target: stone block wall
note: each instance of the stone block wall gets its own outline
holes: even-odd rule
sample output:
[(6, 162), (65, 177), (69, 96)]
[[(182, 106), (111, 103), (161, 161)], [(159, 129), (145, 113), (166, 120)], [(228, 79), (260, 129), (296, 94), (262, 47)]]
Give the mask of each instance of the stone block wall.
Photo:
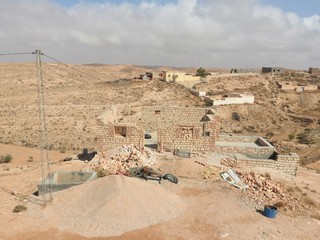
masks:
[(228, 146), (217, 146), (216, 144), (215, 149), (215, 151), (219, 153), (238, 153), (253, 156), (257, 155), (270, 156), (274, 153), (275, 149), (276, 148), (264, 147), (254, 147)]
[(207, 109), (203, 108), (196, 108), (169, 106), (154, 106), (150, 107), (144, 107), (142, 110), (141, 118), (139, 122), (144, 128), (152, 130), (161, 128), (165, 128), (167, 126), (174, 125), (178, 124), (187, 125), (199, 124), (201, 120), (205, 115)]
[(108, 124), (103, 127), (103, 129), (101, 135), (99, 138), (99, 145), (101, 149), (99, 150), (104, 151), (105, 151), (125, 145), (133, 144), (139, 148), (142, 148), (144, 145), (144, 129), (141, 127), (135, 125), (123, 124)]
[(177, 149), (179, 150), (194, 151), (214, 151), (215, 141), (215, 137), (216, 133), (214, 131), (212, 136), (203, 136), (203, 127), (185, 126), (173, 126), (169, 128), (158, 129), (158, 149), (161, 153), (161, 151), (173, 151)]
[(251, 160), (245, 159), (247, 160), (238, 159), (238, 164), (243, 165), (255, 167), (264, 167), (273, 169), (281, 171), (290, 175), (295, 176), (297, 172), (297, 168), (299, 164), (300, 159), (298, 155), (294, 153), (290, 153), (289, 155), (277, 155), (275, 159), (249, 159)]

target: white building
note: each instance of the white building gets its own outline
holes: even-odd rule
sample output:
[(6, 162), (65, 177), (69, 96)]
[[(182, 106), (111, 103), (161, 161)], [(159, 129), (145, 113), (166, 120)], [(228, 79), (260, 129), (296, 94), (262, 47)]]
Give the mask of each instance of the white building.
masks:
[(234, 94), (230, 95), (226, 95), (219, 97), (205, 97), (206, 102), (213, 106), (223, 105), (240, 104), (253, 104), (254, 102), (254, 95), (246, 94)]

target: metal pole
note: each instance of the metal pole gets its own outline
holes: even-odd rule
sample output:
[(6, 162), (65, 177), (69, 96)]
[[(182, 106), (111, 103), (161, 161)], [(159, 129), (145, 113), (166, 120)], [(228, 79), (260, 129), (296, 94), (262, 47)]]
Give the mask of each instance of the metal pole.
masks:
[(50, 173), (50, 164), (48, 156), (48, 139), (47, 135), (46, 116), (44, 89), (41, 58), (42, 53), (41, 50), (35, 50), (36, 59), (37, 73), (37, 78), (38, 106), (39, 113), (40, 137), (40, 145), (39, 143), (41, 162), (41, 171), (42, 177), (41, 181), (43, 194), (42, 196), (43, 200), (48, 201), (52, 198), (51, 194), (52, 190), (51, 181), (47, 181)]

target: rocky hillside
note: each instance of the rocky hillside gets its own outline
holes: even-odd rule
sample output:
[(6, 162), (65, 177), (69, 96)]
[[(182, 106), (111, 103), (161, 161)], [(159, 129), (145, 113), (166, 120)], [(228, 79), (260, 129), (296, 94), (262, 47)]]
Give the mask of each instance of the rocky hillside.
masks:
[(298, 93), (293, 91), (282, 91), (276, 83), (278, 81), (287, 81), (302, 84), (316, 84), (320, 85), (320, 78), (311, 75), (307, 73), (288, 72), (288, 73), (273, 76), (268, 74), (262, 74), (243, 76), (231, 75), (226, 77), (212, 78), (207, 82), (194, 86), (195, 89), (206, 91), (211, 95), (221, 95), (231, 93), (252, 93), (255, 97), (255, 104), (220, 106), (216, 108), (222, 120), (222, 130), (229, 133), (242, 134), (259, 135), (264, 136), (277, 146), (280, 152), (294, 151), (300, 154), (304, 163), (319, 160), (320, 156), (320, 137), (319, 133), (320, 129), (320, 91)]
[[(128, 107), (138, 108), (147, 105), (168, 104), (186, 106), (205, 106), (205, 102), (201, 99), (190, 94), (187, 88), (179, 84), (167, 83), (160, 81), (143, 81), (134, 78), (150, 70), (159, 71), (173, 68), (153, 67), (146, 67), (130, 65), (102, 65), (98, 64), (84, 65), (69, 65), (49, 63), (43, 63), (43, 73), (46, 101), (47, 125), (50, 145), (51, 149), (72, 150), (77, 151), (85, 147), (90, 149), (97, 148), (96, 140), (101, 127), (97, 122), (97, 117), (112, 105), (117, 107), (119, 118), (124, 116)], [(275, 81), (290, 81), (304, 83), (320, 84), (320, 78), (301, 72), (291, 72), (276, 76), (255, 74), (249, 75), (231, 75), (225, 74), (209, 76), (206, 82), (197, 84), (193, 88), (205, 91), (212, 95), (249, 92), (255, 94), (255, 104), (244, 105), (220, 106), (216, 108), (222, 120), (222, 131), (238, 134), (245, 134), (266, 136), (282, 152), (294, 151), (301, 155), (304, 163), (318, 160), (320, 153), (320, 91), (298, 93), (281, 91)], [(1, 91), (0, 96), (0, 142), (33, 147), (37, 147), (39, 142), (39, 129), (37, 83), (35, 63), (1, 63), (0, 68)]]

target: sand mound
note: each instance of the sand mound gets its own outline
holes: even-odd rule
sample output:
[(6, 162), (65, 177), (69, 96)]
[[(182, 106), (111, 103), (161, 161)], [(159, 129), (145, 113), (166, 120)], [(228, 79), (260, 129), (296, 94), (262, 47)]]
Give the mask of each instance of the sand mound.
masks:
[(161, 185), (155, 182), (148, 182), (139, 179), (126, 177), (121, 175), (114, 175), (103, 178), (59, 192), (55, 193), (53, 201), (44, 211), (45, 218), (55, 219), (58, 228), (62, 231), (74, 232), (87, 237), (96, 237), (120, 235), (125, 232), (146, 227), (155, 224), (169, 220), (176, 217), (181, 213), (183, 206), (181, 199), (173, 193), (169, 192)]

